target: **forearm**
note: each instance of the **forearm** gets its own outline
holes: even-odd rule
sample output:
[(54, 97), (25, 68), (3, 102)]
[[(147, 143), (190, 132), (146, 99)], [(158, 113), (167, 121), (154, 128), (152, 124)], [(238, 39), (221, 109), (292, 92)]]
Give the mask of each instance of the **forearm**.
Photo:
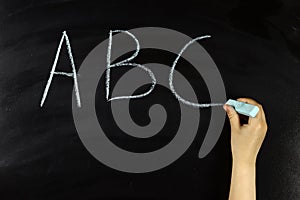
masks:
[(255, 174), (255, 162), (246, 164), (233, 161), (232, 170), (231, 182), (230, 189), (229, 200), (255, 200), (256, 198)]

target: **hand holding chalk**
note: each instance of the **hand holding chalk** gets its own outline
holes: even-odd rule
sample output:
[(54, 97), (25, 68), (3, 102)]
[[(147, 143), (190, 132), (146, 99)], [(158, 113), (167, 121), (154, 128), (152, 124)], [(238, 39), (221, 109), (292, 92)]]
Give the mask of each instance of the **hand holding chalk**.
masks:
[(251, 99), (245, 98), (238, 98), (238, 102), (250, 104), (259, 108), (257, 113), (255, 117), (249, 117), (248, 124), (241, 125), (239, 116), (235, 110), (231, 106), (224, 104), (224, 108), (229, 118), (231, 127), (231, 146), (233, 158), (233, 162), (246, 163), (255, 163), (258, 152), (261, 146), (266, 134), (267, 129), (267, 125), (264, 112), (262, 106), (255, 101)]
[(236, 111), (237, 112), (244, 115), (251, 117), (255, 117), (259, 111), (259, 108), (257, 106), (245, 103), (246, 102), (237, 101), (230, 99), (224, 104), (226, 104), (232, 106)]
[[(232, 168), (230, 190), (229, 196), (229, 200), (243, 199), (246, 200), (256, 200), (256, 189), (255, 182), (256, 172), (255, 174), (256, 166), (256, 161), (257, 155), (264, 139), (266, 134), (267, 129), (267, 125), (264, 112), (262, 106), (255, 101), (251, 99), (245, 98), (239, 98), (237, 102), (232, 102), (236, 105), (235, 109), (229, 105), (225, 104), (224, 108), (228, 115), (231, 127), (231, 140), (232, 162)], [(257, 112), (254, 117), (249, 117), (248, 124), (241, 125), (240, 121), (240, 117), (235, 110), (240, 111), (239, 107), (241, 103), (246, 103), (253, 106), (248, 107), (241, 112), (246, 110), (248, 114), (258, 109), (251, 107), (255, 106), (259, 108)], [(242, 107), (246, 105), (242, 104)]]

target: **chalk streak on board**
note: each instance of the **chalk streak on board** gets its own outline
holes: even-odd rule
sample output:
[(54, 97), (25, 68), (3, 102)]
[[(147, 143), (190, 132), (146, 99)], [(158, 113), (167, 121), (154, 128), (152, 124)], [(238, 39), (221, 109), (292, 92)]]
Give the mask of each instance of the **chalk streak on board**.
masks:
[[(76, 98), (77, 106), (80, 107), (81, 107), (81, 103), (79, 93), (77, 77), (76, 70), (72, 53), (71, 49), (71, 45), (68, 37), (65, 30), (64, 32), (63, 30), (63, 34), (60, 41), (56, 54), (53, 65), (51, 70), (50, 75), (45, 88), (40, 105), (40, 107), (43, 107), (43, 105), (46, 99), (54, 74), (57, 75), (62, 75), (66, 76), (71, 77), (74, 79), (74, 85)], [(72, 73), (62, 72), (57, 72), (55, 71), (60, 53), (61, 49), (64, 39), (66, 40), (66, 44), (68, 52), (68, 54), (71, 64), (72, 69)]]
[(169, 77), (169, 83), (170, 89), (177, 99), (183, 103), (187, 105), (189, 105), (195, 107), (202, 108), (214, 106), (222, 106), (225, 104), (223, 103), (218, 103), (202, 104), (194, 103), (184, 99), (176, 92), (173, 83), (173, 76), (175, 67), (178, 61), (182, 54), (190, 45), (199, 40), (206, 39), (204, 38), (209, 38), (212, 36), (208, 35), (204, 35), (196, 38), (187, 43), (182, 49), (175, 60), (172, 66)]
[[(107, 59), (106, 80), (106, 97), (107, 101), (117, 100), (124, 99), (128, 99), (141, 98), (146, 96), (152, 92), (156, 84), (156, 79), (152, 71), (148, 68), (143, 65), (135, 63), (130, 63), (130, 61), (134, 59), (138, 54), (140, 49), (140, 45), (138, 40), (137, 39), (133, 34), (128, 31), (120, 30), (116, 30), (112, 31), (112, 29), (109, 34), (109, 41), (107, 55)], [(125, 66), (138, 67), (146, 71), (151, 78), (152, 79), (152, 83), (150, 88), (147, 92), (140, 94), (137, 95), (121, 96), (110, 98), (109, 99), (110, 81), (110, 69), (116, 67), (123, 67)], [(124, 33), (132, 37), (134, 40), (136, 44), (136, 50), (134, 54), (130, 57), (126, 59), (115, 64), (111, 64), (111, 57), (112, 37), (112, 33)]]

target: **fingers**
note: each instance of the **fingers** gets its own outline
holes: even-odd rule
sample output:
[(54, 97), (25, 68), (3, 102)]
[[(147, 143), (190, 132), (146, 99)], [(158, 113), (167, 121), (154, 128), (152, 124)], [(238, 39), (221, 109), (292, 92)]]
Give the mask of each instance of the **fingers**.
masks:
[(239, 116), (233, 107), (230, 106), (225, 104), (223, 107), (227, 114), (228, 115), (231, 127), (232, 130), (236, 130), (232, 132), (237, 132), (237, 130), (245, 129), (253, 128), (254, 127), (260, 129), (262, 128), (267, 130), (267, 125), (264, 111), (262, 105), (259, 104), (259, 103), (252, 99), (248, 98), (239, 98), (236, 100), (243, 102), (251, 104), (257, 106), (259, 109), (259, 111), (256, 117), (249, 117), (248, 124), (243, 124), (241, 127), (240, 123), (240, 119)]
[(252, 99), (248, 98), (239, 98), (236, 100), (247, 103), (257, 106), (258, 106), (259, 110), (259, 111), (256, 117), (255, 118), (251, 118), (250, 116), (249, 120), (249, 124), (251, 124), (252, 121), (257, 121), (261, 120), (266, 121), (265, 116), (265, 115), (262, 105), (260, 104), (256, 101)]
[(232, 129), (238, 130), (240, 127), (240, 122), (239, 117), (235, 110), (230, 106), (225, 104), (223, 107), (227, 114), (230, 122), (231, 128)]

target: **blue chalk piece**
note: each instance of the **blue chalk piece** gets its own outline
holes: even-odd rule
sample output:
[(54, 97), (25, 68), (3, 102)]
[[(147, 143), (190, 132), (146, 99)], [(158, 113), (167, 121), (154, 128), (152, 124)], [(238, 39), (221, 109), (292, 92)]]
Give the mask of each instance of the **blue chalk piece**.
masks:
[(255, 117), (259, 111), (259, 108), (257, 106), (250, 104), (249, 104), (242, 102), (230, 99), (224, 104), (226, 104), (232, 106), (238, 113), (251, 117)]

